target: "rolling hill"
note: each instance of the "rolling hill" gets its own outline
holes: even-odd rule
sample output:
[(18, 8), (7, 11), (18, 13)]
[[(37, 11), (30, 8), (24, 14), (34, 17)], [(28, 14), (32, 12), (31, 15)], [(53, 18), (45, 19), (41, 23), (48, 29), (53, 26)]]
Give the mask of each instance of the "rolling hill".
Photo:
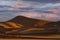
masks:
[[(60, 23), (60, 22), (53, 22), (45, 20), (41, 20), (29, 18), (22, 16), (18, 16), (8, 21), (4, 22), (0, 22), (0, 32), (4, 34), (19, 34), (23, 35), (21, 34), (32, 35), (38, 35), (46, 33), (46, 34), (49, 33), (47, 34), (52, 33), (56, 33), (60, 32), (59, 29), (60, 27), (58, 26)], [(58, 25), (57, 26), (57, 24), (58, 24)]]

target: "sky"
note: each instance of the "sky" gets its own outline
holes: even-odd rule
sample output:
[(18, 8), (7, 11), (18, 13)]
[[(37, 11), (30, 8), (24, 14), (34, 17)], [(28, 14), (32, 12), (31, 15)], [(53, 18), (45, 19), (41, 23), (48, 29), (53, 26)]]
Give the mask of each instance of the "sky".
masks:
[(43, 20), (54, 21), (60, 21), (60, 0), (0, 0), (0, 22), (4, 22), (12, 19), (17, 16), (24, 16), (30, 18), (42, 20), (41, 19)]

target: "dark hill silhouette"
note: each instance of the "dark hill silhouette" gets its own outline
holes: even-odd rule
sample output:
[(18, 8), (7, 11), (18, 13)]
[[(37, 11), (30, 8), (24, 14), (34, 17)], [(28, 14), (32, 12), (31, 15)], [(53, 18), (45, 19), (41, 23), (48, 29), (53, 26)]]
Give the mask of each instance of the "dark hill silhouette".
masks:
[[(13, 22), (18, 23), (16, 24), (21, 24), (25, 26), (31, 26), (37, 23), (39, 20), (29, 18), (22, 16), (18, 16), (16, 17), (11, 20), (10, 21)], [(8, 21), (8, 22), (9, 22), (9, 21)]]
[[(43, 25), (44, 21), (46, 23), (50, 21), (45, 20), (41, 20), (29, 18), (22, 16), (18, 16), (6, 22), (15, 22), (17, 24), (21, 24), (27, 27), (29, 26), (30, 27), (34, 27), (36, 25), (34, 24), (39, 25), (39, 23)], [(42, 24), (42, 22), (43, 22), (43, 23)]]
[[(43, 33), (44, 34), (44, 33), (56, 33), (56, 31), (58, 29), (58, 26), (56, 30), (56, 26), (54, 26), (58, 24), (58, 22), (51, 22), (51, 21), (47, 21), (47, 20), (38, 20), (38, 19), (32, 19), (32, 18), (28, 18), (23, 16), (18, 16), (8, 21), (5, 22), (2, 22), (0, 24), (1, 27), (4, 27), (2, 28), (3, 29), (7, 31), (7, 33), (9, 33), (9, 34), (34, 34), (34, 35), (36, 34), (36, 35), (39, 34), (40, 35), (40, 33)], [(60, 23), (60, 22), (59, 23)], [(0, 29), (1, 29), (1, 28)], [(4, 28), (5, 28), (5, 29)]]

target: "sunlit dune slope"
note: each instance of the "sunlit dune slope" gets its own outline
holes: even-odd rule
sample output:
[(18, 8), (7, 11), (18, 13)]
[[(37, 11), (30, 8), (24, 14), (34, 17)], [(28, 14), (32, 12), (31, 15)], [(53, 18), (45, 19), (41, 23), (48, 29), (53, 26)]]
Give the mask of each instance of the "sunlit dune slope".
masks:
[(5, 28), (16, 28), (27, 27), (31, 27), (29, 28), (37, 26), (42, 26), (47, 23), (49, 23), (49, 21), (43, 20), (41, 20), (29, 18), (22, 16), (18, 16), (6, 22), (1, 22), (0, 25), (1, 26)]
[(60, 25), (59, 27), (60, 23), (60, 22), (53, 22), (45, 20), (41, 20), (29, 18), (22, 16), (18, 16), (14, 18), (5, 22), (0, 22), (0, 32), (2, 32), (4, 34), (16, 34), (27, 35), (31, 35), (29, 34), (34, 35), (40, 35), (46, 33), (46, 34), (55, 33), (60, 33)]

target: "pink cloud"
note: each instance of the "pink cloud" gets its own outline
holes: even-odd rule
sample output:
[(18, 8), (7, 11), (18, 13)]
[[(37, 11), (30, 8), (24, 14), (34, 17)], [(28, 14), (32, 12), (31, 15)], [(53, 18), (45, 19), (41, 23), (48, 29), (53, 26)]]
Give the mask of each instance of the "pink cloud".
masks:
[(47, 9), (55, 14), (60, 14), (60, 6), (57, 6), (53, 7), (48, 7), (44, 9)]
[(17, 15), (21, 15), (29, 18), (40, 19), (46, 20), (55, 21), (60, 20), (60, 16), (55, 14), (50, 14), (44, 13), (46, 14), (42, 13), (32, 12), (25, 12), (27, 13), (24, 12), (20, 14)]

